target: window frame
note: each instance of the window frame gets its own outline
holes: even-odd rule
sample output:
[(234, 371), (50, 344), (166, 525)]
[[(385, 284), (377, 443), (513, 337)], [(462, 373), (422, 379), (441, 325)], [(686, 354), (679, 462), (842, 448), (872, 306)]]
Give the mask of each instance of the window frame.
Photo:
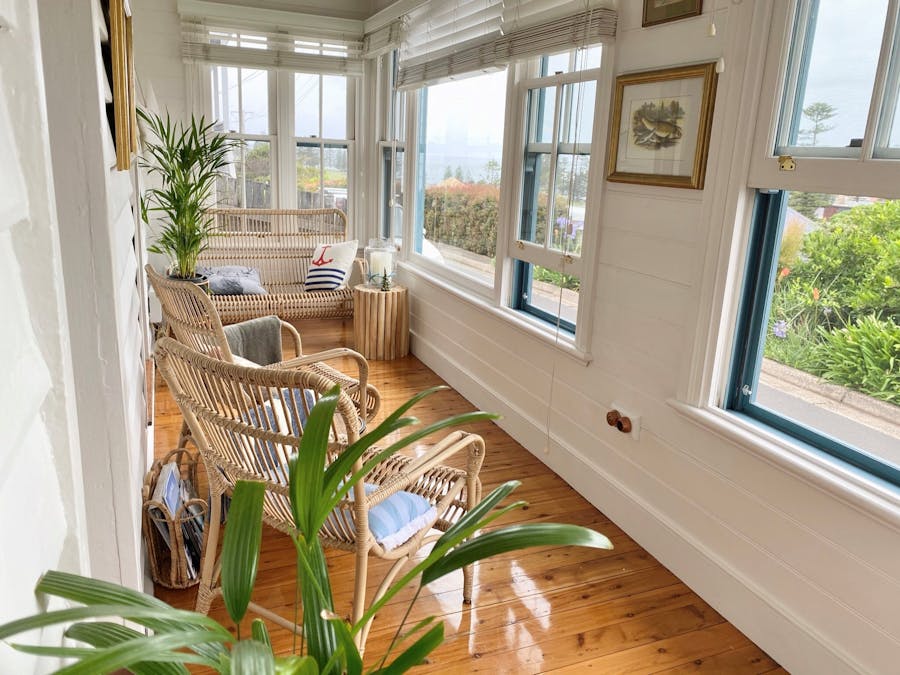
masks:
[[(753, 402), (753, 383), (758, 382), (773, 286), (787, 191), (865, 195), (900, 200), (900, 161), (877, 156), (876, 136), (884, 126), (881, 118), (888, 105), (884, 85), (892, 65), (900, 94), (900, 54), (895, 52), (893, 65), (887, 58), (894, 44), (900, 44), (900, 33), (897, 29), (900, 0), (890, 0), (866, 127), (866, 135), (861, 148), (851, 148), (857, 155), (849, 158), (842, 148), (778, 147), (779, 142), (784, 136), (782, 108), (797, 101), (788, 88), (796, 84), (796, 73), (789, 62), (798, 50), (791, 42), (798, 21), (806, 16), (807, 0), (774, 4), (766, 59), (760, 91), (780, 91), (769, 107), (761, 104), (750, 154), (750, 165), (745, 188), (757, 192), (748, 209), (739, 209), (739, 226), (746, 214), (746, 228), (738, 227), (737, 236), (746, 236), (746, 244), (730, 258), (742, 271), (733, 297), (735, 312), (730, 316), (726, 310), (722, 320), (733, 315), (732, 325), (722, 324), (731, 349), (718, 349), (716, 360), (725, 365), (721, 379), (714, 383), (712, 406), (730, 414), (739, 414), (785, 439), (788, 448), (822, 454), (824, 459), (851, 472), (862, 471), (870, 483), (874, 479), (900, 487), (900, 471), (865, 451)], [(779, 171), (777, 152), (799, 149), (805, 151), (795, 157), (795, 171)], [(897, 100), (889, 102), (892, 113)], [(843, 478), (852, 474), (840, 471)]]
[[(513, 295), (516, 291), (515, 262), (512, 254), (518, 232), (524, 170), (525, 112), (521, 83), (540, 79), (540, 57), (509, 64), (507, 71), (507, 101), (501, 166), (503, 173), (499, 209), (500, 216), (494, 284), (492, 289), (464, 273), (433, 262), (413, 252), (411, 246), (400, 253), (404, 268), (463, 298), (486, 308), (494, 315), (540, 338), (545, 342), (584, 363), (590, 363), (589, 342), (593, 325), (593, 292), (598, 266), (594, 264), (599, 254), (600, 209), (595, 207), (586, 209), (585, 228), (581, 257), (584, 261), (575, 331), (558, 330), (555, 315), (548, 319), (513, 308)], [(598, 41), (589, 46), (602, 46), (601, 67), (571, 74), (575, 81), (592, 71), (599, 72), (592, 133), (591, 168), (604, 166), (607, 151), (606, 132), (609, 123), (610, 97), (614, 77), (615, 45)], [(605, 173), (599, 168), (590, 171), (587, 191), (592, 204), (605, 199)], [(406, 106), (406, 139), (418, 139), (418, 96), (408, 95)], [(404, 170), (404, 181), (407, 186), (414, 186), (420, 162), (418, 152), (410, 152), (407, 147)], [(405, 207), (403, 217), (404, 241), (413, 241), (415, 209)], [(419, 196), (411, 189), (407, 189), (406, 206)]]
[[(357, 100), (360, 83), (360, 78), (350, 73), (340, 75), (336, 73), (254, 66), (236, 66), (231, 64), (204, 63), (193, 66), (199, 70), (196, 75), (200, 90), (200, 105), (209, 118), (214, 118), (214, 108), (212, 82), (216, 68), (243, 68), (268, 71), (268, 91), (269, 135), (238, 134), (226, 133), (227, 137), (245, 140), (265, 140), (271, 142), (272, 172), (272, 203), (270, 209), (297, 209), (296, 180), (296, 149), (299, 143), (320, 146), (320, 157), (324, 148), (331, 146), (346, 147), (348, 168), (348, 222), (354, 222), (358, 207), (360, 187), (356, 178), (356, 140), (359, 120)], [(346, 139), (295, 136), (294, 76), (295, 72), (319, 76), (319, 120), (320, 132), (322, 125), (322, 98), (323, 76), (345, 76), (347, 85), (346, 106)]]

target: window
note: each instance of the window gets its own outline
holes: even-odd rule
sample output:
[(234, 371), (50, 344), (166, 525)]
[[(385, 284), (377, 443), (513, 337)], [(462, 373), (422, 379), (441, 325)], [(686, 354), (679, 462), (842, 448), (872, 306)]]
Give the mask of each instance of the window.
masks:
[(506, 104), (506, 71), (500, 71), (426, 87), (420, 91), (419, 110), (414, 247), (415, 252), (475, 279), (486, 286), (493, 287), (499, 214), (503, 135)]
[(348, 105), (348, 82), (345, 76), (296, 73), (294, 77), (294, 102), (297, 184), (297, 208), (338, 208), (348, 213), (349, 185)]
[(379, 57), (378, 67), (383, 86), (379, 88), (383, 98), (380, 138), (381, 165), (380, 236), (399, 242), (402, 238), (402, 219), (404, 200), (404, 167), (406, 124), (406, 92), (396, 90), (398, 55), (396, 49)]
[[(282, 73), (272, 70), (230, 66), (211, 66), (212, 115), (229, 136), (244, 141), (226, 177), (218, 182), (218, 201), (219, 205), (244, 208), (338, 208), (349, 213), (351, 198), (350, 169), (351, 159), (350, 146), (355, 126), (352, 101), (355, 90), (355, 78), (337, 74)], [(279, 120), (276, 111), (281, 110), (274, 102), (283, 99), (290, 101), (291, 120)], [(295, 51), (312, 50), (328, 54), (333, 45), (297, 45)], [(295, 159), (280, 163), (278, 157)], [(280, 137), (276, 130), (284, 130)]]
[(249, 68), (218, 66), (211, 69), (213, 116), (219, 122), (218, 129), (227, 133), (229, 137), (243, 141), (231, 166), (228, 176), (219, 179), (217, 188), (219, 205), (246, 208), (269, 208), (274, 205), (272, 148), (275, 138), (271, 131), (269, 100), (269, 71)]
[[(515, 261), (512, 306), (574, 332), (577, 318), (582, 271), (581, 259), (588, 194), (588, 183), (598, 74), (588, 78), (578, 72), (585, 63), (599, 63), (599, 47), (588, 50), (578, 50), (542, 59), (541, 72), (559, 72), (525, 84), (526, 131), (522, 196), (519, 231), (511, 255)], [(575, 60), (578, 54), (590, 55), (591, 59)]]
[[(900, 181), (900, 162), (891, 160), (894, 117), (898, 102), (898, 57), (894, 49), (893, 63), (879, 62), (883, 39), (893, 39), (893, 26), (886, 25), (887, 1), (873, 0), (864, 19), (839, 0), (802, 0), (794, 4), (794, 25), (781, 105), (774, 119), (775, 143), (751, 171), (751, 187), (759, 188), (747, 254), (746, 272), (730, 379), (724, 405), (884, 480), (900, 485)], [(774, 154), (796, 154), (796, 171), (778, 172)]]

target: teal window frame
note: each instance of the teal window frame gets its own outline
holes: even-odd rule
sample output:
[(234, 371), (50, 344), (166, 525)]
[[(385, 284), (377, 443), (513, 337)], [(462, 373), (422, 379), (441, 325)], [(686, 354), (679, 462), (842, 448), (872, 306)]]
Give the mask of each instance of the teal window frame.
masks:
[(816, 449), (900, 488), (900, 471), (862, 449), (843, 442), (756, 403), (756, 389), (761, 369), (772, 295), (777, 274), (778, 253), (787, 203), (787, 192), (782, 190), (758, 191), (753, 212), (744, 279), (725, 403), (725, 409), (744, 415), (812, 448)]

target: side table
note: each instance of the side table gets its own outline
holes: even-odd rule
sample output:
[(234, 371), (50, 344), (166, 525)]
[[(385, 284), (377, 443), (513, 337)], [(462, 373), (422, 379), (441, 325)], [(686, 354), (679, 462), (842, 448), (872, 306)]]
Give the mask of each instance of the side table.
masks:
[(376, 287), (362, 284), (354, 287), (354, 327), (355, 349), (368, 359), (379, 360), (390, 360), (405, 357), (409, 351), (409, 305), (407, 288), (395, 285), (390, 291), (383, 291)]

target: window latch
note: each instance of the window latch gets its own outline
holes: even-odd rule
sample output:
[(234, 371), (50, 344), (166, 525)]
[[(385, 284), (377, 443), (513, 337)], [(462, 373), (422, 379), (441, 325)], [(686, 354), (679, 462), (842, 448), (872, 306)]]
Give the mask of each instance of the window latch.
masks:
[(748, 384), (744, 384), (741, 388), (741, 394), (748, 397), (752, 394), (752, 390), (750, 386)]

